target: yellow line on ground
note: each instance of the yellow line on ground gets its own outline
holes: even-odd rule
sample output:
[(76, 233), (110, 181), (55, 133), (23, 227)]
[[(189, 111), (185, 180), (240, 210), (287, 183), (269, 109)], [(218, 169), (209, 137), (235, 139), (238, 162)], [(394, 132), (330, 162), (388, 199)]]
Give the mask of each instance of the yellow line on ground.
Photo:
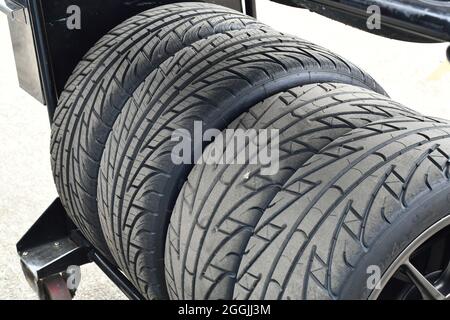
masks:
[(446, 61), (445, 61), (440, 65), (439, 65), (437, 69), (429, 76), (428, 80), (432, 80), (436, 81), (440, 80), (445, 76), (450, 73), (450, 63)]

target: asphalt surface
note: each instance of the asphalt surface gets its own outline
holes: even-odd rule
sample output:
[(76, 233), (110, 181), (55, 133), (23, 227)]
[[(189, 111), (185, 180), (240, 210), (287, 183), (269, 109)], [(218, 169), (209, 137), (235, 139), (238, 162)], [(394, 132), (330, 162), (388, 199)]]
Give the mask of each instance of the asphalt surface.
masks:
[[(6, 18), (0, 14), (0, 299), (35, 299), (36, 297), (24, 279), (15, 250), (15, 244), (31, 225), (57, 196), (51, 173), (49, 155), (49, 143), (50, 131), (46, 109), (18, 87), (14, 62)], [(450, 119), (450, 66), (445, 57), (446, 44), (421, 45), (390, 40), (368, 34), (304, 11), (271, 3), (266, 0), (258, 0), (260, 20), (286, 33), (294, 34), (328, 48), (349, 59), (370, 73), (387, 91), (396, 100), (424, 114)], [(123, 299), (124, 297), (94, 265), (82, 267), (82, 281), (76, 299)]]

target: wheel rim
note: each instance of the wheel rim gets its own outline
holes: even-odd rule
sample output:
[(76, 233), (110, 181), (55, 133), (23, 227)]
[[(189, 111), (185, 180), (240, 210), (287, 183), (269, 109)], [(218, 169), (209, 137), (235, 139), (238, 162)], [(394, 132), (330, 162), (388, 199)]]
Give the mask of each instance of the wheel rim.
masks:
[(376, 288), (368, 299), (372, 300), (396, 299), (399, 300), (450, 300), (450, 216), (447, 216), (426, 230), (407, 247), (390, 266), (381, 278)]

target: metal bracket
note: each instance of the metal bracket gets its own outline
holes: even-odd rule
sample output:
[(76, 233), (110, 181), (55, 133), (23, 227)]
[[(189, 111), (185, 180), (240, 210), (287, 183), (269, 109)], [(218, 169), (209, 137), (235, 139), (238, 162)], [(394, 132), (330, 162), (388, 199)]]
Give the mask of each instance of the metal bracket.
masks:
[(6, 14), (8, 18), (12, 20), (16, 20), (21, 22), (27, 24), (29, 23), (25, 10), (25, 9), (26, 8), (12, 0), (0, 0), (0, 11)]
[(91, 250), (90, 246), (79, 233), (75, 226), (65, 215), (65, 211), (59, 200), (56, 200), (44, 213), (17, 244), (17, 250), (20, 257), (21, 265), (26, 278), (31, 287), (36, 291), (41, 299), (45, 298), (46, 294), (43, 285), (46, 280), (55, 276), (64, 274), (69, 266), (75, 265), (78, 266), (91, 262), (88, 255)]
[[(24, 274), (28, 282), (41, 299), (48, 299), (54, 297), (67, 297), (68, 290), (61, 290), (61, 286), (65, 286), (68, 268), (72, 266), (80, 266), (93, 262), (121, 289), (128, 298), (135, 300), (143, 300), (144, 298), (119, 269), (99, 253), (84, 237), (78, 229), (68, 217), (60, 199), (56, 199), (22, 238), (17, 245), (17, 249)], [(74, 289), (70, 294), (75, 294)]]

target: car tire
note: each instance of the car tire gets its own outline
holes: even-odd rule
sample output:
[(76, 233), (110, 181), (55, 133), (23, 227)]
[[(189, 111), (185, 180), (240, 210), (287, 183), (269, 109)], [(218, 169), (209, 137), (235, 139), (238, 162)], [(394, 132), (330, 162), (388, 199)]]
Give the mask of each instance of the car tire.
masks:
[[(296, 86), (319, 82), (332, 82), (350, 83), (385, 94), (384, 90), (369, 76), (351, 63), (325, 49), (298, 38), (263, 29), (231, 31), (201, 40), (182, 50), (166, 61), (146, 79), (129, 100), (115, 123), (102, 158), (98, 187), (98, 197), (100, 220), (110, 248), (120, 266), (140, 291), (148, 298), (161, 297), (166, 288), (164, 265), (164, 256), (166, 233), (173, 207), (180, 191), (196, 160), (192, 158), (189, 164), (175, 165), (170, 156), (176, 144), (172, 139), (173, 132), (193, 133), (195, 121), (202, 122), (204, 131), (213, 128), (222, 130), (243, 112), (269, 96)], [(194, 155), (202, 148), (202, 143), (194, 145)]]
[[(378, 120), (396, 117), (401, 115), (421, 119), (416, 113), (385, 97), (365, 89), (344, 84), (323, 83), (301, 86), (276, 94), (253, 107), (233, 122), (227, 129), (235, 130), (277, 130), (279, 143), (273, 146), (279, 149), (279, 161), (273, 159), (273, 172), (268, 171), (267, 163), (257, 163), (259, 155), (252, 151), (249, 142), (240, 152), (239, 158), (243, 154), (253, 156), (243, 164), (234, 159), (229, 164), (223, 163), (212, 165), (214, 159), (204, 160), (202, 164), (197, 164), (191, 173), (179, 196), (171, 219), (166, 244), (166, 278), (171, 298), (185, 300), (232, 300), (239, 265), (250, 237), (262, 214), (282, 187), (295, 172), (313, 156), (330, 143), (354, 129), (361, 127)], [(229, 143), (228, 132), (222, 132), (222, 138), (210, 145), (219, 144), (214, 148), (220, 150), (220, 154), (227, 155), (236, 143)], [(265, 142), (259, 153), (267, 152)], [(203, 157), (208, 159), (208, 149)], [(216, 157), (215, 150), (211, 158)]]
[(420, 121), (400, 117), (375, 122), (353, 131), (331, 143), (299, 169), (283, 187), (263, 214), (248, 243), (236, 277), (234, 299), (294, 299), (341, 300), (368, 299), (376, 288), (369, 287), (370, 268), (377, 267), (381, 276), (409, 244), (428, 228), (449, 214), (450, 190), (449, 171), (450, 139), (450, 125), (444, 121), (428, 119)]
[(113, 261), (102, 232), (98, 216), (97, 199), (97, 181), (101, 157), (113, 125), (126, 102), (144, 79), (164, 61), (180, 50), (201, 39), (211, 35), (246, 28), (268, 28), (253, 19), (233, 10), (218, 5), (192, 2), (188, 3), (165, 5), (144, 12), (122, 23), (102, 38), (89, 52), (79, 64), (67, 84), (60, 98), (53, 122), (51, 148), (53, 173), (58, 191), (65, 209), (90, 242)]

